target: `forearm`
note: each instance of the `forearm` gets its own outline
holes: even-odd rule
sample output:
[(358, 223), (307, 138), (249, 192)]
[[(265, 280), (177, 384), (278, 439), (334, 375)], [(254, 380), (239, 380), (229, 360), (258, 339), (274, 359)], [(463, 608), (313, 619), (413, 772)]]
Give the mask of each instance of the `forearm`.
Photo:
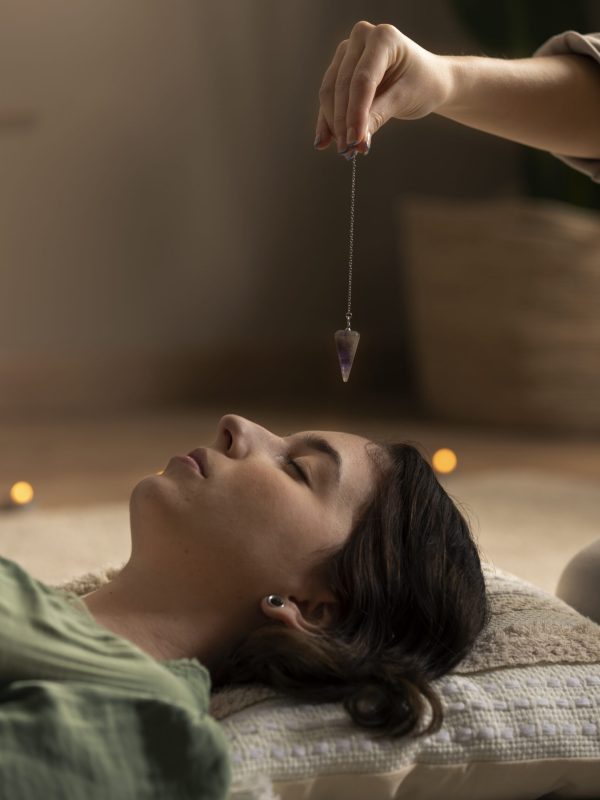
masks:
[(449, 80), (448, 100), (437, 110), (438, 114), (465, 125), (521, 143), (562, 155), (593, 159), (600, 158), (600, 65), (584, 55), (554, 55), (515, 60), (470, 56), (439, 56), (448, 68)]

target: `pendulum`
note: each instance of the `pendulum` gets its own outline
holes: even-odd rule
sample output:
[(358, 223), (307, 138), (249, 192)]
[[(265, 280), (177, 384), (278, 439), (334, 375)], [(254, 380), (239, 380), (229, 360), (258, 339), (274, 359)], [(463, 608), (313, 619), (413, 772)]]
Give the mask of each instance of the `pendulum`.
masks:
[(348, 295), (347, 299), (346, 328), (335, 332), (334, 336), (343, 382), (348, 381), (361, 334), (356, 331), (351, 330), (350, 324), (352, 315), (351, 310), (352, 270), (353, 263), (354, 217), (356, 181), (356, 151), (352, 157), (352, 174), (350, 216), (349, 248)]
[(354, 226), (355, 191), (356, 187), (356, 151), (352, 157), (352, 174), (350, 216), (349, 253), (348, 292), (346, 318), (346, 328), (335, 332), (334, 337), (343, 381), (347, 382), (349, 378), (360, 337), (359, 332), (351, 330), (350, 324), (352, 316), (351, 307), (352, 274), (353, 254)]

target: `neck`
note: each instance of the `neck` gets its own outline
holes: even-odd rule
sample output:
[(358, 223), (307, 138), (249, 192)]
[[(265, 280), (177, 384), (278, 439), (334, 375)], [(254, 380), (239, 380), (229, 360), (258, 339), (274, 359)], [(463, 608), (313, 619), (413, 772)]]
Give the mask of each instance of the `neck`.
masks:
[(159, 661), (186, 658), (196, 658), (214, 674), (237, 641), (251, 628), (250, 620), (236, 619), (225, 613), (224, 599), (209, 589), (203, 593), (195, 584), (193, 593), (185, 586), (174, 586), (145, 570), (139, 574), (130, 561), (113, 580), (81, 598), (97, 623), (129, 641)]

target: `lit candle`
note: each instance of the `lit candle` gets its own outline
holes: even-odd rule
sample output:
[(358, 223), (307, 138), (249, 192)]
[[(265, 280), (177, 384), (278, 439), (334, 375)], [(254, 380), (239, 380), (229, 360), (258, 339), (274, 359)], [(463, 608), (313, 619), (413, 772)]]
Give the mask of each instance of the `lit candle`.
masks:
[(34, 492), (31, 484), (25, 481), (18, 481), (11, 486), (7, 499), (0, 507), (3, 510), (13, 510), (31, 507), (33, 503)]
[(438, 473), (447, 474), (454, 471), (457, 465), (457, 458), (455, 453), (451, 449), (445, 448), (441, 448), (435, 452), (432, 459), (433, 467)]

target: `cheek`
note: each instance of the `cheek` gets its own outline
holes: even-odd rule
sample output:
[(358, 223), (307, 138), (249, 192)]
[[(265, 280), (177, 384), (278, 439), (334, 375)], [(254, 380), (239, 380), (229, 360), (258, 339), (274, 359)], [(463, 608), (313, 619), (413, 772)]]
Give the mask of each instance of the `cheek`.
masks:
[(223, 518), (243, 527), (250, 526), (255, 529), (272, 527), (275, 522), (286, 528), (294, 523), (295, 515), (303, 500), (301, 491), (285, 473), (270, 466), (249, 465), (246, 469), (236, 465), (216, 484), (212, 492), (207, 493), (207, 500)]
[(238, 559), (240, 569), (274, 578), (299, 571), (310, 556), (313, 549), (323, 544), (318, 532), (323, 526), (322, 509), (303, 487), (295, 484), (285, 475), (267, 475), (254, 471), (252, 475), (237, 476), (228, 483), (226, 493), (214, 498), (215, 504), (209, 513), (221, 535), (221, 546), (228, 549), (228, 556)]
[(247, 536), (250, 545), (259, 548), (276, 544), (293, 549), (294, 544), (303, 528), (307, 509), (302, 504), (303, 499), (295, 487), (287, 487), (282, 480), (262, 480), (257, 476), (253, 480), (235, 487), (231, 495), (223, 505), (227, 515), (228, 525), (232, 533), (239, 529), (242, 536)]

